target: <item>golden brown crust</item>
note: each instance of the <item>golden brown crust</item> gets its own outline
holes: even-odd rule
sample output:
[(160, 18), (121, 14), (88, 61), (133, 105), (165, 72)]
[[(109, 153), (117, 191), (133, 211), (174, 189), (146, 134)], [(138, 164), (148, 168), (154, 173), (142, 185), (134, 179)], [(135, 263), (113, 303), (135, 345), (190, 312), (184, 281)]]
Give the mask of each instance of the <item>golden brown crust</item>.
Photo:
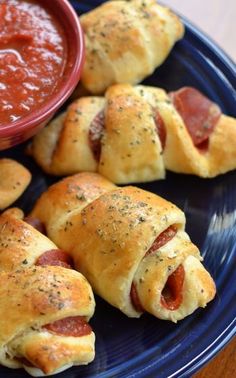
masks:
[[(53, 337), (51, 333), (46, 330), (42, 329), (42, 326), (71, 316), (84, 316), (88, 321), (94, 313), (94, 300), (92, 291), (90, 286), (84, 277), (78, 272), (56, 266), (52, 267), (45, 267), (33, 267), (24, 269), (20, 269), (12, 273), (0, 272), (0, 294), (1, 298), (0, 309), (0, 357), (1, 363), (10, 365), (9, 359), (16, 357), (20, 357), (29, 358), (32, 363), (36, 362), (37, 367), (47, 373), (52, 373), (55, 369), (59, 368), (69, 361), (73, 364), (75, 355), (78, 357), (78, 349), (74, 348), (74, 356), (70, 338), (57, 336)], [(55, 358), (52, 358), (52, 354), (47, 353), (47, 349), (50, 345)], [(67, 355), (63, 352), (67, 343), (69, 350)], [(94, 335), (91, 334), (90, 346), (93, 345)], [(76, 339), (83, 344), (83, 340), (79, 340), (75, 336), (74, 341), (76, 345)], [(38, 354), (44, 345), (44, 353)], [(94, 355), (94, 350), (90, 350), (90, 357)], [(6, 317), (7, 308), (9, 311)], [(57, 343), (52, 344), (53, 340)], [(44, 343), (44, 336), (46, 339)]]
[(58, 235), (58, 231), (61, 227), (67, 229), (70, 225), (70, 221), (69, 219), (74, 212), (79, 212), (91, 202), (104, 193), (116, 188), (116, 186), (101, 176), (95, 173), (82, 173), (68, 177), (53, 185), (42, 195), (36, 203), (31, 215), (41, 220), (46, 227), (48, 236), (53, 240), (57, 240)]
[(209, 146), (206, 152), (199, 151), (194, 145), (192, 140), (180, 115), (171, 103), (164, 102), (160, 102), (158, 108), (161, 115), (164, 121), (167, 132), (166, 146), (164, 150), (164, 159), (165, 167), (170, 170), (178, 173), (193, 174), (206, 178), (214, 177), (220, 174), (225, 173), (236, 168), (236, 151), (234, 142), (236, 139), (236, 119), (222, 114), (209, 138)]
[(85, 97), (76, 101), (69, 106), (67, 112), (54, 119), (50, 124), (34, 137), (28, 152), (33, 156), (37, 162), (46, 172), (57, 175), (67, 175), (84, 171), (96, 171), (97, 167), (97, 163), (94, 157), (89, 144), (89, 131), (90, 125), (95, 116), (104, 108), (105, 99), (101, 97)]
[(90, 125), (96, 115), (104, 108), (105, 102), (105, 98), (96, 97), (90, 98), (86, 97), (78, 100), (69, 107), (67, 113), (63, 129), (57, 142), (57, 146), (53, 154), (51, 163), (56, 172), (60, 171), (60, 175), (66, 175), (84, 171), (96, 171), (97, 163), (94, 157), (89, 144), (89, 131)]
[[(180, 229), (184, 227), (185, 221), (184, 214), (172, 204), (155, 195), (133, 187), (127, 187), (104, 194), (89, 205), (80, 213), (75, 214), (70, 218), (71, 224), (67, 231), (61, 230), (59, 244), (71, 252), (76, 266), (86, 276), (96, 292), (106, 299), (110, 303), (119, 308), (129, 316), (138, 316), (130, 301), (130, 290), (132, 281), (139, 264), (157, 236), (171, 224), (176, 224)], [(76, 235), (80, 235), (80, 244), (75, 243)]]
[[(105, 117), (105, 131), (102, 140), (101, 156), (98, 168), (99, 173), (107, 177), (112, 181), (118, 183), (141, 182), (151, 181), (158, 178), (164, 178), (165, 174), (164, 166), (162, 156), (162, 147), (158, 135), (154, 117), (154, 107), (149, 99), (142, 96), (138, 90), (130, 85), (126, 85), (122, 84), (111, 87), (106, 93), (106, 97), (107, 103)], [(143, 92), (148, 91), (148, 88), (142, 87)]]
[[(207, 303), (213, 299), (215, 295), (215, 284), (211, 277), (199, 260), (201, 260), (200, 254), (198, 249), (190, 240), (187, 234), (180, 229), (173, 239), (160, 248), (155, 253), (145, 256), (139, 265), (134, 277), (134, 282), (141, 302), (144, 309), (159, 318), (176, 322), (182, 319), (193, 312), (199, 307), (205, 307)], [(181, 265), (184, 270), (184, 279), (182, 293), (182, 300), (179, 306), (175, 309), (171, 310), (162, 305), (162, 294), (169, 276)]]
[(28, 169), (26, 169), (23, 165), (12, 159), (2, 158), (0, 161), (0, 211), (8, 207), (20, 197), (25, 190), (29, 184), (31, 180), (31, 174)]
[(131, 1), (109, 1), (90, 12), (80, 17), (82, 26), (85, 33), (86, 53), (86, 60), (82, 75), (82, 84), (92, 93), (102, 93), (111, 85), (117, 83), (127, 83), (134, 84), (139, 82), (154, 71), (166, 58), (175, 42), (183, 36), (184, 28), (178, 17), (174, 15), (171, 11), (157, 4), (155, 0), (133, 0)]
[[(159, 318), (171, 320), (175, 322), (191, 313), (200, 306), (204, 307), (214, 296), (215, 288), (213, 280), (200, 263), (201, 258), (198, 248), (193, 244), (184, 230), (185, 226), (185, 217), (182, 211), (171, 203), (160, 197), (140, 189), (133, 187), (118, 188), (113, 185), (99, 194), (96, 198), (91, 196), (85, 206), (77, 206), (71, 211), (63, 222), (58, 221), (52, 233), (52, 227), (55, 223), (51, 215), (47, 216), (45, 225), (50, 237), (63, 249), (70, 252), (77, 268), (86, 276), (95, 291), (110, 303), (131, 317), (138, 317), (142, 313), (135, 308), (130, 295), (132, 283), (134, 283), (143, 308)], [(181, 265), (186, 268), (182, 304), (175, 310), (166, 309), (161, 302), (161, 295), (169, 276)], [(58, 217), (63, 219), (64, 215), (63, 208), (49, 197), (47, 192), (41, 197), (32, 214), (41, 218), (41, 210), (50, 201)], [(151, 253), (146, 254), (158, 236), (167, 230), (170, 226), (174, 226), (176, 233), (166, 244)], [(91, 173), (86, 175), (90, 185), (97, 176)], [(63, 182), (56, 184), (62, 195)], [(192, 260), (192, 268), (188, 263), (190, 256)], [(80, 175), (75, 176), (77, 183)], [(191, 302), (191, 291), (194, 295)]]
[[(42, 132), (46, 135), (42, 138), (40, 133), (36, 136), (32, 144), (31, 151), (37, 162), (48, 172), (55, 174), (68, 174), (85, 170), (97, 171), (115, 183), (146, 182), (165, 177), (165, 168), (178, 173), (193, 174), (203, 177), (213, 177), (236, 168), (236, 151), (234, 142), (236, 138), (236, 119), (222, 114), (209, 137), (209, 146), (206, 151), (202, 151), (195, 147), (192, 139), (181, 116), (175, 108), (167, 93), (163, 89), (140, 85), (133, 87), (128, 84), (113, 85), (108, 89), (104, 98), (95, 97), (87, 98), (82, 98), (72, 104), (68, 111), (63, 129), (56, 129), (57, 141), (51, 149), (52, 158), (49, 162), (44, 150), (46, 136), (55, 133), (55, 123), (50, 125)], [(91, 123), (101, 110), (104, 110), (104, 128), (101, 138), (101, 153), (99, 163), (94, 159), (89, 140), (89, 131)], [(164, 149), (162, 148), (155, 119), (157, 112), (163, 121), (166, 132), (166, 141)]]
[[(164, 178), (165, 174), (162, 153), (162, 148), (155, 122), (155, 111), (158, 101), (167, 99), (164, 90), (141, 86), (134, 87), (130, 85), (122, 84), (111, 87), (107, 92), (105, 98), (96, 97), (82, 98), (76, 101), (69, 107), (62, 126), (57, 118), (34, 138), (30, 148), (30, 152), (37, 162), (46, 172), (61, 175), (84, 171), (97, 171), (112, 181), (118, 183), (141, 182)], [(89, 131), (92, 120), (104, 109), (104, 129), (101, 140), (101, 154), (99, 162), (95, 161), (89, 140)]]
[(65, 117), (67, 113), (63, 112), (49, 123), (50, 129), (47, 126), (40, 131), (33, 139), (31, 143), (27, 146), (26, 153), (34, 157), (36, 161), (42, 168), (45, 172), (53, 174), (54, 169), (51, 166), (51, 162), (54, 150), (56, 146), (61, 131), (64, 126)]
[(216, 126), (214, 131), (210, 137), (209, 144), (209, 166), (208, 177), (214, 177), (220, 174), (225, 173), (236, 168), (236, 150), (235, 146), (236, 136), (236, 119), (222, 114)]
[(34, 228), (18, 217), (23, 215), (17, 210), (10, 209), (1, 215), (0, 216), (0, 270), (11, 271), (19, 268), (33, 265), (39, 257), (45, 252), (52, 249), (57, 249), (57, 246), (45, 236), (39, 232)]
[[(1, 316), (0, 321), (0, 327), (1, 331), (0, 340), (0, 346), (6, 343), (19, 333), (32, 326), (36, 328), (63, 318), (71, 316), (86, 316), (87, 320), (93, 315), (94, 305), (93, 297), (90, 285), (82, 275), (76, 271), (60, 267), (36, 266), (18, 270), (12, 273), (0, 272), (0, 284), (1, 301), (0, 312)], [(6, 318), (6, 309), (10, 309), (9, 313)]]
[(4, 214), (5, 215), (12, 217), (16, 219), (20, 219), (23, 220), (24, 218), (24, 214), (23, 210), (17, 207), (12, 207), (8, 209), (3, 212), (2, 215)]
[[(13, 354), (17, 352), (18, 357), (23, 356), (34, 366), (41, 370), (45, 374), (55, 374), (59, 368), (62, 371), (74, 365), (86, 365), (94, 359), (94, 347), (95, 337), (93, 331), (91, 334), (77, 338), (68, 336), (64, 337), (52, 334), (48, 332), (44, 331), (40, 333), (36, 331), (31, 331), (19, 338), (17, 338), (9, 344), (9, 352)], [(31, 374), (32, 369), (23, 364), (25, 369)]]
[[(33, 266), (38, 258), (46, 251), (58, 249), (56, 245), (30, 225), (22, 220), (24, 214), (18, 209), (14, 208), (6, 210), (0, 217), (0, 294), (1, 298), (0, 309), (0, 361), (3, 365), (13, 368), (23, 367), (31, 374), (39, 376), (55, 373), (59, 370), (64, 370), (76, 363), (78, 365), (90, 363), (95, 357), (94, 347), (95, 337), (93, 331), (87, 335), (78, 337), (58, 335), (42, 328), (43, 325), (72, 316), (81, 316), (89, 320), (93, 314), (95, 305), (92, 290), (85, 278), (79, 273), (73, 270), (60, 267), (39, 266)], [(34, 367), (24, 366), (24, 359), (28, 360)], [(10, 315), (5, 315), (8, 308), (10, 309)]]

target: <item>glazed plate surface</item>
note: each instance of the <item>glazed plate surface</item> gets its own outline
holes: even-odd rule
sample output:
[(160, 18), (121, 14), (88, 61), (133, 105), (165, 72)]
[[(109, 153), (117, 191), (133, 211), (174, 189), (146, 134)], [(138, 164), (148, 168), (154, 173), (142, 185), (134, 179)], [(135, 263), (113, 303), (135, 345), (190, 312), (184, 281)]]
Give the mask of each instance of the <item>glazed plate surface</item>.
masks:
[[(130, 319), (97, 297), (96, 313), (91, 322), (96, 334), (96, 357), (93, 363), (86, 367), (75, 367), (56, 376), (60, 378), (83, 378), (156, 377), (160, 378), (173, 377), (189, 377), (218, 352), (233, 336), (236, 330), (236, 170), (211, 180), (168, 172), (166, 180), (140, 185), (144, 189), (154, 192), (173, 202), (185, 212), (187, 220), (187, 230), (192, 240), (200, 249), (204, 257), (204, 263), (216, 281), (217, 293), (215, 300), (204, 310), (200, 309), (177, 325), (158, 320), (146, 314), (139, 319)], [(145, 80), (145, 84), (162, 87), (168, 90), (175, 90), (182, 86), (194, 86), (218, 103), (226, 114), (236, 117), (236, 67), (216, 45), (184, 19), (186, 30), (185, 38), (177, 44), (164, 64), (151, 76)], [(13, 157), (27, 166), (33, 174), (32, 184), (16, 204), (28, 212), (37, 198), (55, 179), (44, 174), (24, 153), (25, 145), (1, 153), (0, 157)], [(102, 2), (87, 0), (85, 1), (71, 1), (76, 10), (80, 14), (91, 9)], [(0, 366), (0, 377), (9, 378), (22, 378), (29, 376), (21, 370), (11, 370)]]

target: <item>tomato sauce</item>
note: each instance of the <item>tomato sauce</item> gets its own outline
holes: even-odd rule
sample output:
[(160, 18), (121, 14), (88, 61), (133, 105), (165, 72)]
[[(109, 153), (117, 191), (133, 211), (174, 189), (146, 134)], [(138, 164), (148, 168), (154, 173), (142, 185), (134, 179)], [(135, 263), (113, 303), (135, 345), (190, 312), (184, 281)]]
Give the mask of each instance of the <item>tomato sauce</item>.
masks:
[(67, 54), (67, 47), (64, 32), (53, 16), (36, 1), (20, 0), (1, 0), (0, 3), (0, 127), (20, 119), (28, 114), (33, 110), (42, 106), (57, 89), (63, 75)]

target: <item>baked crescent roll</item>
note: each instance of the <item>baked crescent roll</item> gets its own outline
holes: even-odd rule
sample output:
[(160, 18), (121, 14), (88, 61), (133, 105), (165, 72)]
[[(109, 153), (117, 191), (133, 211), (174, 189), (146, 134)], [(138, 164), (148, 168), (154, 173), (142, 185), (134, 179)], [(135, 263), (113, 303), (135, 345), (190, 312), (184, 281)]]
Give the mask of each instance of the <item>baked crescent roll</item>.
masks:
[(152, 73), (167, 57), (175, 42), (182, 38), (184, 33), (184, 27), (179, 18), (168, 9), (157, 4), (155, 0), (133, 0), (129, 1), (109, 1), (80, 17), (81, 24), (85, 35), (86, 53), (86, 59), (82, 74), (82, 85), (92, 93), (97, 94), (103, 93), (110, 85), (117, 83), (125, 83), (136, 84)]
[(110, 88), (106, 93), (105, 98), (99, 97), (88, 97), (79, 99), (69, 107), (65, 119), (60, 116), (34, 138), (28, 150), (42, 168), (48, 173), (59, 175), (67, 175), (87, 170), (93, 172), (97, 171), (112, 181), (118, 183), (151, 181), (165, 176), (164, 164), (162, 155), (163, 151), (162, 144), (158, 135), (163, 133), (162, 124), (158, 123), (156, 110), (157, 106), (157, 99), (164, 101), (168, 97), (163, 90), (144, 87), (133, 87), (129, 85), (117, 85)]
[(194, 174), (201, 177), (210, 178), (229, 171), (236, 168), (236, 119), (222, 114), (220, 108), (197, 90), (190, 87), (185, 87), (173, 92), (169, 93), (170, 102), (159, 102), (158, 110), (166, 129), (166, 144), (164, 150), (164, 157), (165, 167), (170, 170), (175, 172), (189, 174)]
[(0, 363), (11, 368), (23, 368), (30, 374), (34, 376), (41, 376), (54, 374), (74, 365), (88, 364), (94, 357), (94, 334), (88, 323), (94, 312), (94, 297), (90, 286), (83, 276), (78, 272), (58, 266), (42, 267), (37, 266), (19, 269), (14, 272), (0, 272)]
[(21, 164), (14, 160), (6, 158), (2, 158), (0, 161), (0, 211), (8, 207), (20, 197), (25, 190), (29, 184), (31, 180), (31, 173)]
[[(130, 317), (138, 317), (145, 311), (149, 312), (158, 318), (171, 320), (175, 322), (190, 314), (199, 307), (205, 307), (207, 303), (213, 299), (215, 294), (215, 286), (211, 277), (201, 263), (201, 258), (198, 248), (193, 244), (185, 231), (185, 217), (183, 212), (171, 203), (156, 195), (134, 187), (119, 188), (114, 186), (107, 189), (101, 181), (104, 192), (95, 198), (91, 198), (83, 204), (75, 205), (71, 212), (71, 205), (74, 201), (74, 195), (67, 192), (65, 184), (66, 180), (74, 181), (74, 185), (78, 184), (86, 199), (88, 196), (88, 187), (84, 186), (82, 174), (71, 177), (55, 184), (38, 200), (32, 212), (31, 216), (38, 218), (43, 222), (50, 238), (61, 248), (70, 253), (74, 260), (75, 267), (84, 274), (91, 284), (96, 293)], [(62, 193), (63, 187), (67, 196), (65, 203), (58, 203), (56, 199), (58, 193)], [(90, 173), (89, 186), (92, 191), (93, 177), (97, 187), (97, 175)], [(44, 216), (44, 209), (48, 207), (51, 203), (49, 212)], [(57, 221), (53, 215), (55, 210)], [(57, 193), (54, 199), (52, 193)], [(62, 223), (60, 218), (65, 219)]]
[(201, 177), (212, 177), (236, 168), (236, 120), (221, 113), (219, 107), (194, 88), (186, 87), (169, 94), (159, 88), (140, 86), (133, 87), (127, 84), (121, 84), (110, 87), (107, 91), (105, 97), (87, 97), (79, 99), (69, 107), (63, 119), (63, 123), (56, 119), (36, 136), (29, 147), (29, 152), (46, 172), (57, 175), (66, 175), (84, 171), (98, 172), (115, 183), (145, 182), (165, 178), (165, 168), (175, 172), (190, 174), (195, 174)]

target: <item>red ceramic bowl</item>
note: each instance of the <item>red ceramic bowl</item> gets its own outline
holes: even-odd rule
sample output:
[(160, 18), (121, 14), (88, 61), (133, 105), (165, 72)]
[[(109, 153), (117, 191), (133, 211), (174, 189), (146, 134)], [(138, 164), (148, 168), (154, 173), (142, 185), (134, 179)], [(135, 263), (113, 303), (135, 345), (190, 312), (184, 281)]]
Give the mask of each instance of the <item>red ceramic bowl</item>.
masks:
[(18, 121), (0, 127), (0, 150), (6, 149), (22, 142), (33, 136), (52, 118), (55, 113), (69, 97), (75, 88), (80, 78), (84, 60), (85, 52), (83, 33), (78, 17), (74, 10), (67, 0), (55, 0), (51, 1), (45, 0), (36, 0), (49, 10), (55, 16), (62, 26), (65, 32), (68, 46), (68, 55), (63, 77), (56, 93), (49, 97), (48, 101), (38, 109), (32, 111), (29, 115), (25, 116)]

